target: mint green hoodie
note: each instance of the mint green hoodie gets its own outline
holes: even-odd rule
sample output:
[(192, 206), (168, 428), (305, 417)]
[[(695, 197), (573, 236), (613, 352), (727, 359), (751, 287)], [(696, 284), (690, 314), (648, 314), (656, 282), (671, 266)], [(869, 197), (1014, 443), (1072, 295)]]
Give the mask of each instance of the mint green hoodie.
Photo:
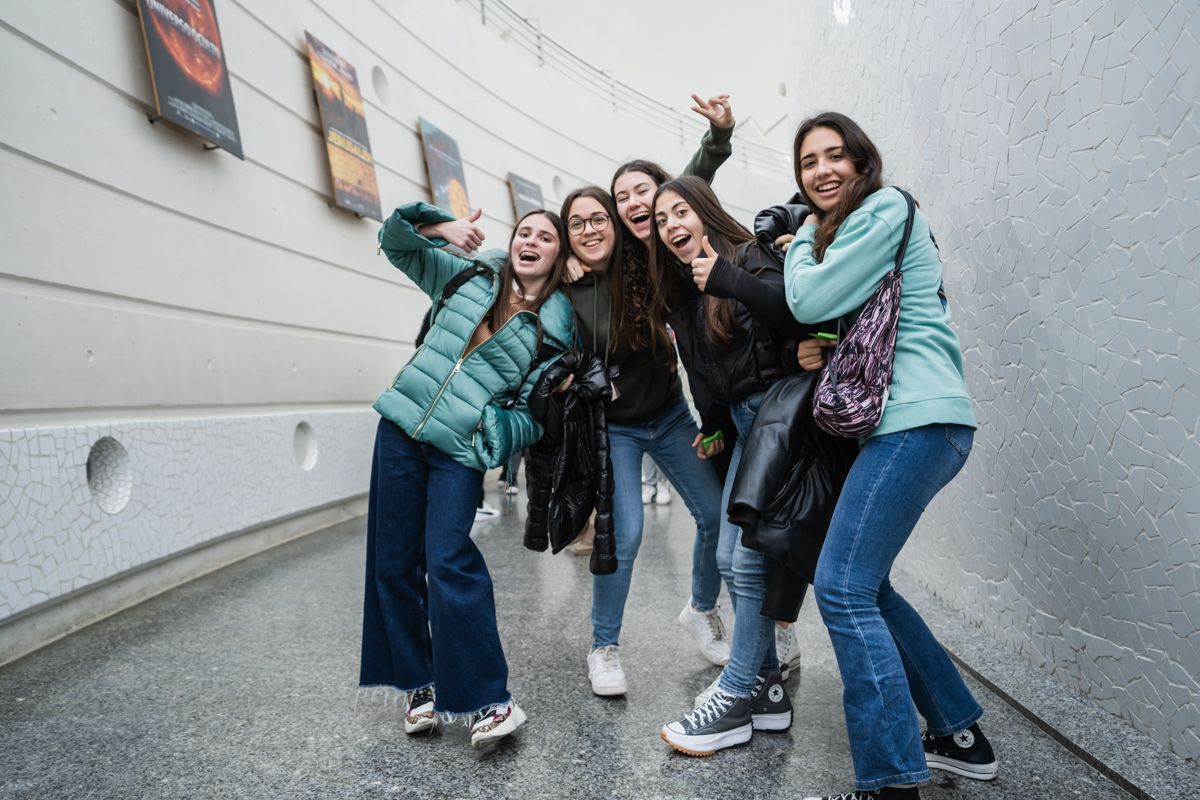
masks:
[[(959, 340), (950, 325), (950, 315), (936, 292), (942, 281), (940, 258), (930, 236), (929, 223), (918, 208), (902, 268), (902, 289), (893, 374), (888, 399), (880, 424), (867, 438), (936, 423), (951, 423), (976, 427), (976, 421), (965, 385)], [(788, 251), (785, 264), (785, 288), (790, 309), (801, 323), (816, 323), (837, 318), (862, 307), (892, 268), (907, 217), (907, 204), (901, 193), (887, 186), (867, 197), (843, 222), (820, 263), (814, 259), (812, 244), (816, 225), (803, 226)]]

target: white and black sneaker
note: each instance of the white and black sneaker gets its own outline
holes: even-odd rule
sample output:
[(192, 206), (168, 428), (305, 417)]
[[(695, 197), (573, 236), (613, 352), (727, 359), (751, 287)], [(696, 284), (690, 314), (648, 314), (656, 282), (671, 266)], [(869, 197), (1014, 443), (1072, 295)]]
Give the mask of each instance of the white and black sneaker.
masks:
[(437, 716), (434, 710), (434, 689), (432, 685), (414, 691), (408, 695), (406, 702), (404, 728), (406, 734), (413, 734), (431, 730), (437, 726)]
[(508, 702), (494, 705), (477, 713), (473, 720), (470, 731), (471, 747), (477, 749), (488, 748), (512, 733), (525, 723), (526, 715), (511, 698)]
[(939, 769), (977, 780), (993, 780), (997, 774), (997, 762), (991, 745), (980, 729), (977, 722), (968, 728), (945, 736), (932, 736), (926, 731), (921, 735), (928, 765), (932, 769)]
[(779, 672), (761, 673), (757, 676), (751, 699), (751, 710), (753, 730), (760, 731), (781, 732), (790, 729), (793, 719), (793, 706), (790, 698), (784, 688), (783, 680)]
[(915, 786), (907, 787), (885, 787), (872, 791), (857, 791), (841, 794), (818, 797), (808, 797), (803, 800), (920, 800), (919, 789)]
[(750, 699), (734, 697), (718, 689), (706, 703), (686, 714), (681, 720), (667, 724), (660, 730), (660, 737), (676, 750), (691, 756), (712, 756), (717, 750), (749, 742), (753, 732)]

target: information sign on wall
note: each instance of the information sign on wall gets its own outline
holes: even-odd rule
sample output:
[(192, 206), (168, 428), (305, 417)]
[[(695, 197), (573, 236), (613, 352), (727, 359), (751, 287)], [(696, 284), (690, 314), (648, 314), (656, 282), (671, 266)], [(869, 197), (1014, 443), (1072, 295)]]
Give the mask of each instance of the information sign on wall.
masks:
[(136, 0), (149, 62), (158, 117), (171, 121), (241, 158), (243, 153), (231, 88), (215, 11), (212, 0)]
[(520, 219), (525, 214), (531, 211), (544, 208), (544, 199), (540, 185), (509, 172), (508, 181), (516, 219)]
[(366, 217), (382, 221), (379, 193), (367, 129), (363, 101), (359, 90), (355, 68), (311, 34), (305, 32), (315, 91), (324, 133), (336, 205)]

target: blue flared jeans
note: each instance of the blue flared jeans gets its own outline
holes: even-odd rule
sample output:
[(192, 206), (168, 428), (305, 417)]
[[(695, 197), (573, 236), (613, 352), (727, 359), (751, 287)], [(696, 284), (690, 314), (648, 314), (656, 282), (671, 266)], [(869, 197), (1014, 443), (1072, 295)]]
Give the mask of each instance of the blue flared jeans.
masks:
[(435, 684), (435, 710), (450, 714), (468, 714), (510, 699), (507, 687), (508, 669), (498, 633), (492, 582), (483, 556), (469, 536), (484, 474), (458, 463), (430, 445), (417, 442), (392, 422), (382, 418), (377, 429), (369, 498), (365, 588), (360, 677), (361, 686), (391, 686), (407, 692)]
[(685, 400), (681, 397), (649, 422), (637, 424), (609, 423), (610, 458), (614, 482), (613, 514), (618, 568), (614, 574), (593, 577), (592, 619), (594, 647), (618, 644), (625, 606), (630, 588), (634, 563), (642, 540), (644, 513), (641, 497), (641, 467), (643, 453), (650, 453), (691, 513), (696, 525), (692, 562), (691, 603), (697, 609), (706, 611), (715, 607), (719, 595), (721, 578), (716, 561), (716, 549), (720, 526), (722, 486), (712, 465), (697, 458), (692, 442), (699, 430)]
[(982, 710), (948, 656), (917, 612), (896, 591), (888, 579), (893, 563), (929, 502), (963, 467), (972, 446), (974, 429), (961, 425), (935, 424), (870, 438), (863, 447), (844, 484), (818, 563), (813, 590), (824, 622), (829, 632), (844, 686), (843, 701), (858, 790), (869, 791), (894, 784), (927, 780), (929, 776), (916, 711), (920, 711), (933, 735), (945, 735), (970, 726), (982, 716)]

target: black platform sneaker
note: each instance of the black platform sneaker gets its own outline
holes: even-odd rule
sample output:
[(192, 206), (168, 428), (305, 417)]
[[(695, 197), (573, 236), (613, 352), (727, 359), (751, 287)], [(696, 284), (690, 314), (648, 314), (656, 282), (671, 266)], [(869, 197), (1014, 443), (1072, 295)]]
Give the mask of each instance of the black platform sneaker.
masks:
[(976, 723), (965, 729), (946, 736), (933, 737), (927, 732), (922, 732), (922, 740), (928, 765), (932, 769), (939, 769), (977, 780), (993, 780), (997, 774), (997, 764), (992, 747)]

